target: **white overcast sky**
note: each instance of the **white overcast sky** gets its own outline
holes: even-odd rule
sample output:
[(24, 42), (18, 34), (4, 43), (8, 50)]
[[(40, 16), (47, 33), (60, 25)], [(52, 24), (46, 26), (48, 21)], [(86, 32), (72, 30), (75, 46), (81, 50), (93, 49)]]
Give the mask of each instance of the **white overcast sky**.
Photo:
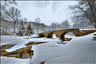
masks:
[(39, 17), (41, 21), (40, 23), (44, 23), (45, 25), (49, 25), (53, 22), (57, 23), (61, 23), (63, 21), (67, 19), (68, 20), (69, 20), (71, 26), (72, 24), (71, 19), (70, 19), (72, 15), (72, 10), (68, 8), (68, 5), (74, 5), (78, 3), (77, 1), (15, 1), (17, 2), (17, 6), (21, 12), (22, 16), (22, 18), (27, 18), (29, 22), (30, 21), (35, 22), (35, 18)]
[(45, 25), (49, 25), (53, 22), (59, 23), (67, 19), (69, 20), (70, 24), (72, 24), (71, 20), (70, 19), (71, 15), (72, 17), (72, 10), (68, 8), (68, 5), (74, 5), (78, 3), (77, 1), (17, 1), (19, 10), (21, 10), (21, 13), (23, 18), (27, 18), (29, 22), (30, 21), (31, 21), (35, 22), (35, 18), (40, 17), (41, 23), (43, 22)]

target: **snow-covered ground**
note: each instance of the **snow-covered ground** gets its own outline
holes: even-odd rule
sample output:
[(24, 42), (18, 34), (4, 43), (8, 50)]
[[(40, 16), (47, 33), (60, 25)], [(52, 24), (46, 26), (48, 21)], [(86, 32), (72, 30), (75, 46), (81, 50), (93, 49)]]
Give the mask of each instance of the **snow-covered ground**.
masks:
[(96, 30), (95, 28), (91, 28), (87, 29), (88, 28), (84, 29), (78, 29), (81, 30)]
[[(67, 44), (63, 45), (62, 44), (58, 44), (55, 42), (50, 42), (50, 41), (47, 43), (36, 45), (35, 44), (32, 48), (33, 51), (34, 49), (34, 54), (31, 61), (32, 64), (41, 64), (39, 63), (45, 61), (45, 64), (57, 64), (55, 63), (60, 64), (67, 64), (65, 63), (70, 64), (84, 64), (82, 63), (86, 64), (90, 64), (88, 63), (93, 64), (95, 64), (96, 62), (96, 41), (94, 40), (93, 39), (94, 36), (93, 33), (85, 36), (73, 38), (71, 41), (67, 42)], [(95, 33), (96, 35), (96, 32)]]
[(30, 59), (21, 59), (13, 57), (7, 57), (1, 56), (0, 58), (1, 58), (0, 62), (1, 61), (0, 63), (3, 64), (30, 64)]
[[(44, 37), (45, 38), (31, 38), (36, 36), (38, 35), (25, 36), (21, 37), (23, 36), (2, 36), (1, 39), (1, 45), (13, 43), (18, 45), (16, 45), (14, 46), (9, 49), (4, 49), (8, 52), (12, 52), (23, 47), (26, 47), (25, 43), (26, 44), (30, 42), (48, 42), (46, 43), (51, 42), (61, 42), (61, 41), (58, 37), (57, 38), (55, 34), (53, 34), (52, 38), (48, 38)], [(65, 35), (65, 37), (70, 38), (74, 38), (75, 36), (71, 33), (69, 33)], [(23, 39), (25, 38), (30, 38), (28, 39)], [(61, 43), (67, 43), (65, 42), (67, 41), (63, 42)]]
[[(19, 36), (7, 35), (1, 35), (1, 42), (0, 47), (2, 45), (14, 43), (15, 44), (21, 44), (27, 42), (25, 41), (29, 41), (23, 38), (28, 38), (37, 37), (39, 35), (34, 34), (30, 36)], [(32, 39), (31, 38), (31, 40), (32, 40)]]
[[(27, 39), (21, 39), (22, 43), (21, 42), (17, 43), (18, 44), (14, 46), (9, 49), (4, 49), (8, 52), (12, 52), (17, 50), (18, 49), (23, 48), (21, 47), (26, 47), (25, 43), (26, 44), (30, 42), (48, 42), (46, 43), (51, 42), (55, 42), (53, 41), (62, 42), (58, 39), (60, 38), (50, 39), (52, 38), (47, 39), (46, 37), (44, 38), (39, 38)], [(32, 48), (34, 46), (33, 44)], [(20, 39), (20, 38), (19, 37), (19, 39)], [(17, 38), (17, 40), (18, 40), (18, 39)]]
[[(49, 38), (47, 39), (46, 37), (42, 38), (30, 38), (30, 37), (34, 37), (32, 36), (29, 37), (29, 36), (28, 35), (29, 39), (23, 39), (28, 37), (11, 36), (1, 36), (1, 43), (2, 41), (1, 45), (4, 44), (9, 44), (10, 42), (15, 43), (16, 43), (18, 44), (14, 46), (10, 49), (6, 49), (7, 52), (11, 52), (21, 48), (23, 47), (27, 47), (24, 45), (31, 41), (38, 42), (38, 41), (43, 42), (48, 42), (46, 43), (36, 45), (32, 45), (32, 50), (34, 50), (34, 54), (30, 62), (34, 64), (41, 64), (39, 63), (45, 61), (45, 64), (84, 64), (82, 63), (87, 64), (95, 64), (96, 62), (96, 41), (94, 40), (93, 39), (94, 36), (93, 33), (88, 35), (80, 37), (75, 37), (75, 36), (71, 34), (65, 35), (65, 37), (67, 37), (74, 38), (70, 41), (67, 41), (67, 44), (59, 44), (56, 42), (62, 42), (58, 39), (60, 38), (57, 38), (54, 34), (53, 38)], [(25, 60), (23, 62), (23, 58), (21, 61), (21, 63), (14, 58), (14, 62), (15, 60), (19, 63), (17, 64), (22, 64), (25, 62), (25, 63), (26, 64), (28, 64), (29, 60), (28, 61), (26, 60), (26, 63)], [(9, 61), (9, 60), (9, 58), (7, 58), (3, 57), (2, 56), (1, 61), (3, 60), (4, 61), (5, 59), (5, 61)], [(2, 64), (7, 64), (3, 62)], [(10, 61), (13, 61), (13, 59), (10, 60)], [(11, 64), (10, 62), (8, 63)], [(14, 63), (16, 64), (15, 61)], [(2, 58), (4, 58), (4, 60), (3, 59)], [(96, 32), (95, 33), (96, 35)]]

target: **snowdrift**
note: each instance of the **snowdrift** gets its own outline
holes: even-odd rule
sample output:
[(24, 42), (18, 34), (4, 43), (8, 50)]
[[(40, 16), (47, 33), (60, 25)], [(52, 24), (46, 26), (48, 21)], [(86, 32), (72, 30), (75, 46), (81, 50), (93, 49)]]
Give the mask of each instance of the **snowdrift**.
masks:
[[(57, 42), (53, 41), (50, 42), (50, 41), (47, 43), (36, 45), (35, 44), (32, 48), (33, 51), (34, 49), (34, 54), (30, 63), (35, 64), (40, 64), (40, 63), (45, 61), (45, 64), (57, 64), (55, 63), (60, 64), (76, 64), (91, 63), (95, 64), (96, 62), (96, 56), (95, 58), (96, 52), (96, 41), (92, 39), (94, 38), (93, 37), (96, 35), (93, 35), (94, 33), (93, 33), (80, 37), (76, 37), (71, 40), (72, 41), (66, 42), (68, 43), (63, 45), (61, 44), (57, 44)], [(96, 34), (96, 31), (95, 33)]]

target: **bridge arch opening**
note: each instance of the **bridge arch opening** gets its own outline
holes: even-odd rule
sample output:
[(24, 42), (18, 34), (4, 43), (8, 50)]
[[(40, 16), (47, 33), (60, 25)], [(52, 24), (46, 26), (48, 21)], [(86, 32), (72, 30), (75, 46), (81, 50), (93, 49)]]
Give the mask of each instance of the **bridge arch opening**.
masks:
[(47, 38), (55, 38), (59, 36), (57, 35), (53, 32), (52, 32), (48, 34)]
[(60, 35), (60, 39), (63, 41), (61, 42), (65, 41), (65, 37), (68, 38), (73, 38), (71, 37), (76, 36), (71, 32), (65, 32)]
[(72, 32), (68, 32), (65, 34), (65, 38), (72, 38), (76, 36), (72, 33)]
[(39, 37), (45, 37), (45, 35), (44, 34), (40, 34)]
[(56, 38), (57, 37), (55, 33), (53, 33), (52, 38)]

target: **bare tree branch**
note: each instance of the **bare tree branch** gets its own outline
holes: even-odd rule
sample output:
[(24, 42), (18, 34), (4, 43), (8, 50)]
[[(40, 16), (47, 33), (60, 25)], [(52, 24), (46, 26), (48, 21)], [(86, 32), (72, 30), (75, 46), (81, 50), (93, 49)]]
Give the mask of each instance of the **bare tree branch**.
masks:
[[(93, 25), (96, 28), (95, 25), (96, 25), (96, 12), (95, 11), (96, 11), (96, 3), (95, 3), (96, 1), (95, 0), (83, 0), (79, 2), (79, 5), (74, 5), (73, 7), (72, 6), (69, 8), (74, 9), (75, 13), (81, 12), (82, 13), (83, 12), (83, 14), (79, 15), (79, 17), (73, 17), (78, 19), (79, 17), (85, 17), (90, 20), (91, 23), (93, 24)], [(79, 11), (76, 11), (77, 8)], [(77, 15), (78, 16), (78, 15)], [(84, 16), (83, 16), (84, 15)]]

